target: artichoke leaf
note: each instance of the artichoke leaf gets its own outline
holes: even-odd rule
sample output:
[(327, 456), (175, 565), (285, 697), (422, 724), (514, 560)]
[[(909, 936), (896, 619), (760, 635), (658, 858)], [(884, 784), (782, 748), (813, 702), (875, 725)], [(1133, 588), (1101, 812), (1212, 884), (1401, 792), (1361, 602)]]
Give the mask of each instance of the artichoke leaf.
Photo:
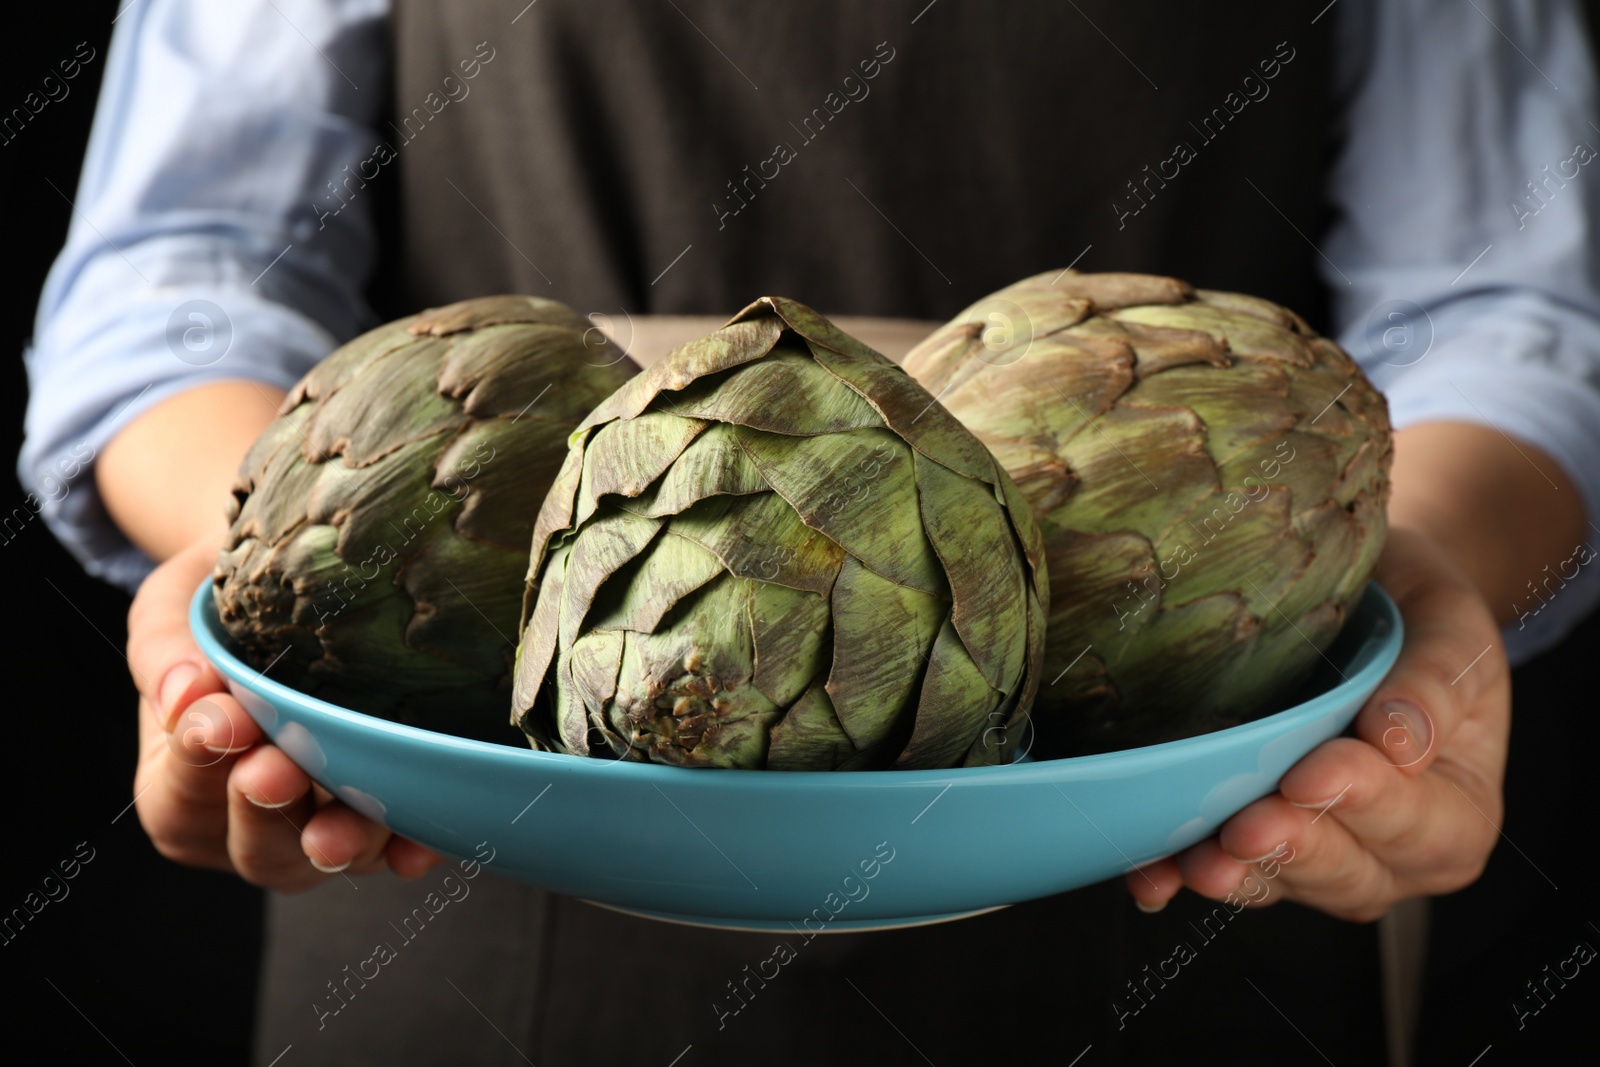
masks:
[(494, 686), (469, 664), (442, 657), (419, 655), (397, 660), (393, 650), (406, 647), (406, 633), (412, 621), (412, 609), (406, 598), (391, 596), (347, 609), (335, 625), (326, 626), (320, 634), (324, 655), (309, 666), (309, 675), (336, 675), (341, 685), (353, 691), (369, 686), (387, 691), (391, 704), (403, 690), (419, 691), (477, 687), (492, 693)]
[(1094, 654), (1114, 661), (1159, 607), (1162, 590), (1158, 562), (1150, 542), (1136, 532), (1088, 533), (1055, 526), (1052, 519), (1046, 519), (1047, 572), (1053, 586), (1071, 595), (1053, 597), (1050, 603), (1050, 625), (1046, 633), (1046, 662), (1065, 665), (1080, 661), (1088, 645), (1099, 652)]
[(1001, 414), (989, 422), (989, 431), (1050, 445), (1073, 436), (1089, 420), (1109, 409), (1134, 381), (1134, 353), (1125, 340), (1078, 336), (1068, 333), (1034, 341), (1025, 356), (1015, 362), (991, 364), (975, 358), (973, 365), (979, 369), (967, 382), (943, 395), (952, 409), (981, 404)]
[[(1057, 290), (1037, 290), (1019, 289), (1009, 298), (1026, 316), (1026, 332), (1035, 338), (1053, 336), (1069, 331), (1084, 321), (1094, 312), (1094, 302), (1085, 297), (1063, 297)], [(991, 297), (980, 302), (958, 317), (958, 321), (972, 322), (978, 315), (992, 323), (996, 308)]]
[(948, 589), (939, 561), (926, 537), (904, 520), (916, 512), (918, 493), (912, 451), (892, 432), (882, 429), (845, 430), (820, 437), (785, 436), (741, 428), (735, 437), (772, 489), (794, 509), (803, 523), (823, 533), (871, 569), (891, 581), (932, 594), (944, 594)]
[(652, 632), (658, 629), (663, 618), (684, 598), (724, 572), (723, 564), (716, 556), (695, 542), (673, 533), (669, 530), (644, 548), (632, 564), (619, 569), (600, 587), (590, 624), (595, 629)]
[(1313, 337), (1314, 333), (1304, 319), (1291, 310), (1268, 300), (1246, 294), (1204, 289), (1199, 289), (1194, 292), (1200, 302), (1209, 306), (1252, 316), (1305, 337)]
[(994, 766), (1012, 762), (1018, 745), (1030, 737), (1031, 717), (1041, 687), (1048, 619), (1045, 610), (1045, 602), (1030, 589), (1027, 600), (1027, 671), (1022, 685), (1005, 694), (985, 718), (984, 727), (976, 736), (961, 762), (966, 766)]
[(572, 538), (571, 552), (568, 558), (559, 617), (559, 647), (565, 654), (580, 634), (602, 584), (618, 570), (638, 556), (660, 531), (663, 524), (658, 520), (647, 519), (617, 510), (609, 510), (581, 527)]
[(1136, 531), (1153, 542), (1171, 525), (1173, 514), (1185, 512), (1218, 487), (1215, 467), (1206, 451), (1204, 429), (1196, 415), (1182, 410), (1118, 405), (1062, 445), (1061, 455), (1081, 484), (1066, 504), (1052, 515), (1065, 528), (1090, 532)]
[(1295, 516), (1293, 523), (1295, 531), (1310, 546), (1311, 560), (1305, 571), (1276, 605), (1283, 617), (1297, 620), (1324, 601), (1339, 601), (1339, 593), (1349, 560), (1357, 557), (1362, 534), (1350, 512), (1333, 499), (1322, 503)]
[(1178, 366), (1206, 365), (1223, 369), (1233, 364), (1226, 350), (1216, 338), (1202, 331), (1148, 325), (1130, 321), (1120, 321), (1097, 317), (1088, 320), (1068, 331), (1066, 338), (1091, 337), (1109, 337), (1119, 339), (1130, 347), (1134, 355), (1134, 379), (1141, 381)]
[[(558, 643), (560, 610), (569, 553), (569, 547), (564, 543), (555, 547), (545, 562), (537, 588), (536, 599), (516, 652), (517, 662), (514, 674), (512, 721), (530, 735), (548, 744), (552, 738), (544, 720), (550, 710), (538, 699), (550, 678), (551, 665)], [(586, 755), (587, 744), (573, 750)]]
[[(1014, 366), (1031, 353), (1033, 344), (1081, 322), (1090, 307), (1087, 301), (1042, 300), (1033, 295), (1023, 298), (1020, 306), (1010, 301), (998, 302), (992, 298), (968, 309), (918, 348), (918, 361), (915, 367), (906, 366), (928, 390), (941, 399), (962, 390), (980, 376), (986, 380), (1001, 367)], [(1003, 322), (1008, 329), (998, 334), (991, 328)], [(1035, 373), (1042, 368), (1039, 361), (1030, 362)], [(1020, 322), (1015, 311), (1021, 310)]]
[(838, 544), (803, 523), (790, 505), (777, 495), (769, 492), (744, 496), (714, 496), (698, 502), (669, 521), (669, 531), (696, 542), (717, 556), (730, 573), (826, 595), (830, 592), (846, 554)]
[[(624, 633), (616, 630), (592, 629), (583, 634), (573, 645), (570, 655), (572, 681), (587, 710), (586, 723), (589, 716), (604, 714), (607, 707), (615, 696), (625, 641)], [(564, 739), (570, 744), (571, 737), (567, 735)]]
[(737, 442), (734, 426), (715, 422), (698, 435), (664, 474), (646, 490), (630, 500), (619, 500), (617, 505), (636, 514), (651, 517), (665, 517), (684, 511), (694, 503), (714, 495), (746, 495), (765, 491), (771, 488)]
[[(1290, 377), (1287, 404), (1297, 417), (1301, 428), (1307, 431), (1347, 437), (1357, 432), (1357, 423), (1342, 403), (1352, 390), (1351, 383), (1342, 376), (1330, 373), (1310, 373)], [(1321, 370), (1325, 363), (1315, 369)]]
[(980, 429), (974, 429), (973, 433), (990, 451), (1021, 493), (1030, 510), (1040, 515), (1049, 514), (1063, 505), (1070, 497), (1078, 482), (1066, 463), (1053, 449), (1053, 445), (1039, 445), (1008, 436), (997, 435)]
[[(931, 393), (937, 397), (945, 396), (950, 388), (982, 370), (984, 365), (972, 367), (973, 357), (982, 346), (983, 324), (966, 320), (959, 327), (942, 329), (922, 342), (916, 350), (918, 362), (914, 370), (917, 380)], [(911, 373), (914, 369), (907, 363), (904, 368)]]
[(582, 523), (592, 515), (603, 497), (614, 494), (627, 498), (635, 497), (661, 476), (700, 433), (707, 427), (708, 423), (655, 409), (631, 419), (608, 422), (595, 429), (588, 439), (583, 455), (583, 471), (577, 495), (576, 523)]
[(816, 593), (792, 589), (781, 585), (746, 579), (750, 586), (749, 613), (755, 648), (754, 685), (777, 707), (787, 707), (795, 703), (817, 677), (825, 675), (828, 664), (823, 645), (830, 628), (830, 606), (827, 598)]
[(285, 414), (310, 401), (317, 401), (331, 395), (351, 380), (363, 374), (368, 368), (400, 347), (408, 345), (415, 339), (409, 328), (418, 317), (410, 316), (381, 325), (352, 340), (315, 365), (289, 392), (279, 410)]
[[(464, 412), (475, 418), (504, 418), (510, 420), (552, 420), (561, 423), (564, 433), (609, 395), (615, 382), (610, 375), (573, 373), (573, 329), (587, 332), (588, 326), (517, 323), (491, 326), (452, 336), (439, 373), (438, 391), (461, 401)], [(595, 346), (594, 363), (600, 367), (604, 349)]]
[(960, 423), (930, 394), (893, 363), (868, 349), (864, 355), (840, 353), (816, 344), (809, 345), (816, 361), (867, 400), (888, 426), (918, 452), (967, 477), (993, 484), (999, 475), (994, 460)]
[(1011, 528), (1004, 510), (994, 499), (989, 486), (964, 477), (918, 455), (915, 460), (919, 505), (926, 534), (945, 571), (953, 598), (952, 621), (974, 661), (993, 689), (1009, 692), (1020, 677), (1026, 654), (1024, 572), (1021, 555), (1013, 536), (993, 537), (993, 530)]
[(584, 753), (588, 751), (589, 720), (587, 710), (580, 696), (572, 675), (573, 662), (570, 654), (556, 657), (554, 668), (559, 681), (552, 690), (556, 734), (563, 750)]
[(1139, 273), (1107, 272), (1082, 273), (1070, 269), (1056, 274), (1040, 274), (1016, 283), (1013, 288), (1043, 290), (1061, 297), (1089, 301), (1098, 313), (1136, 305), (1174, 305), (1183, 303), (1193, 297), (1194, 289), (1186, 283), (1174, 278)]
[(564, 445), (568, 424), (513, 425), (509, 420), (494, 420), (473, 425), (453, 439), (439, 457), (431, 488), (459, 500), (461, 507), (453, 522), (459, 535), (485, 545), (512, 548), (526, 556), (536, 514), (529, 507), (525, 485), (553, 485), (566, 453)]
[(1377, 443), (1371, 440), (1365, 440), (1342, 471), (1333, 487), (1332, 495), (1341, 505), (1350, 506), (1359, 492), (1372, 490), (1379, 484), (1381, 477), (1381, 466), (1382, 454)]
[(703, 378), (681, 392), (661, 398), (662, 408), (682, 416), (735, 424), (773, 433), (796, 435), (815, 435), (884, 425), (881, 416), (859, 395), (815, 362), (805, 351), (786, 350), (782, 343), (766, 358), (711, 378)]
[(728, 325), (714, 333), (687, 343), (624, 384), (586, 418), (578, 429), (583, 430), (614, 420), (627, 420), (638, 417), (663, 393), (681, 390), (700, 378), (762, 358), (774, 347), (783, 331), (783, 323), (774, 317)]
[(730, 321), (737, 323), (750, 316), (760, 316), (769, 308), (790, 329), (807, 341), (844, 355), (867, 360), (885, 360), (883, 356), (839, 328), (824, 316), (807, 306), (789, 298), (772, 296), (760, 298), (744, 309)]
[[(974, 745), (984, 745), (985, 723), (1000, 706), (1004, 694), (991, 687), (968, 653), (952, 622), (947, 619), (938, 634), (921, 687), (913, 732), (894, 764), (897, 768), (910, 769), (949, 767), (959, 762), (961, 755)], [(999, 734), (1005, 734), (1004, 717), (987, 724)]]
[(1220, 710), (1236, 714), (1227, 684), (1238, 664), (1249, 658), (1262, 626), (1239, 596), (1227, 592), (1191, 601), (1182, 607), (1161, 610), (1147, 624), (1135, 658), (1133, 646), (1126, 647), (1121, 662), (1109, 663), (1126, 710), (1118, 717), (1131, 731), (1154, 731), (1154, 741), (1192, 734)]
[(444, 337), (485, 328), (511, 324), (540, 324), (560, 326), (569, 331), (585, 331), (590, 322), (570, 308), (556, 301), (520, 294), (504, 294), (473, 299), (426, 311), (410, 320), (409, 333), (419, 336)]
[(1387, 526), (1382, 497), (1364, 491), (1357, 494), (1348, 509), (1361, 535), (1355, 557), (1337, 590), (1339, 601), (1349, 607), (1353, 606), (1375, 567), (1384, 542)]
[(1286, 617), (1276, 615), (1264, 623), (1251, 656), (1238, 662), (1227, 682), (1230, 698), (1227, 706), (1219, 707), (1218, 714), (1232, 720), (1228, 724), (1244, 721), (1243, 712), (1259, 709), (1262, 713), (1280, 710), (1267, 704), (1275, 698), (1281, 702), (1292, 696), (1306, 678), (1319, 669), (1324, 670), (1338, 680), (1337, 670), (1319, 651), (1335, 641), (1346, 617), (1339, 604), (1327, 601), (1307, 611), (1290, 625)]
[[(526, 554), (513, 549), (489, 548), (473, 544), (446, 527), (438, 530), (416, 555), (401, 566), (395, 578), (413, 602), (414, 611), (406, 632), (407, 647), (465, 663), (487, 673), (509, 669), (516, 642), (515, 626), (520, 608), (521, 589), (503, 582), (504, 575), (515, 571), (516, 561)], [(485, 553), (491, 553), (491, 566), (485, 566)]]
[(1298, 368), (1309, 368), (1313, 362), (1313, 352), (1306, 340), (1290, 330), (1251, 316), (1241, 316), (1213, 306), (1191, 304), (1183, 307), (1146, 306), (1125, 308), (1112, 313), (1113, 318), (1123, 321), (1204, 331), (1222, 341), (1233, 355), (1247, 359), (1259, 359), (1288, 364)]
[[(304, 423), (309, 415), (309, 408), (300, 408), (270, 424), (255, 443), (241, 466), (242, 485), (236, 490), (230, 509), (232, 526), (238, 531), (237, 540), (254, 539), (274, 544), (307, 520), (306, 499), (312, 488), (323, 475), (322, 465), (308, 461), (301, 448)], [(268, 494), (255, 491), (262, 485), (285, 486), (284, 491)]]
[(271, 548), (259, 542), (252, 544), (255, 560), (262, 569), (245, 576), (247, 582), (259, 590), (268, 582), (267, 572), (274, 576), (270, 584), (282, 588), (286, 580), (296, 599), (291, 618), (294, 623), (315, 629), (337, 618), (347, 606), (365, 603), (386, 595), (392, 580), (393, 566), (375, 570), (353, 568), (336, 554), (339, 531), (333, 526), (307, 524)]
[(1290, 492), (1270, 487), (1251, 495), (1235, 491), (1217, 492), (1200, 503), (1179, 522), (1157, 546), (1163, 584), (1163, 606), (1174, 607), (1221, 592), (1237, 593), (1257, 618), (1264, 616), (1303, 575), (1310, 562), (1310, 547), (1295, 533), (1290, 520)]
[(1019, 487), (1008, 474), (1002, 473), (999, 486), (1001, 501), (1007, 511), (1032, 574), (1035, 588), (1046, 605), (1049, 601), (1049, 581), (1045, 563), (1045, 547), (1042, 533), (1033, 509)]
[(839, 769), (859, 754), (840, 722), (821, 680), (811, 685), (771, 730), (766, 767), (773, 770), (806, 771), (829, 771)]
[(1336, 438), (1291, 430), (1276, 440), (1250, 447), (1219, 467), (1218, 476), (1222, 486), (1242, 493), (1259, 495), (1261, 486), (1287, 489), (1291, 495), (1290, 514), (1297, 514), (1317, 505), (1327, 498), (1343, 462), (1343, 453), (1347, 450), (1353, 453), (1357, 446), (1354, 438)]
[(365, 468), (407, 444), (448, 432), (462, 425), (466, 418), (456, 401), (437, 392), (437, 372), (446, 342), (420, 339), (376, 362), (364, 373), (359, 388), (343, 387), (323, 398), (306, 425), (307, 443), (316, 455), (342, 457), (346, 467)]
[(1287, 377), (1281, 367), (1267, 363), (1238, 363), (1221, 372), (1208, 366), (1182, 367), (1143, 379), (1120, 403), (1155, 408), (1186, 408), (1195, 411), (1206, 428), (1207, 451), (1218, 465), (1249, 447), (1277, 439), (1295, 426), (1297, 419), (1285, 401), (1288, 389)]
[[(847, 556), (834, 587), (831, 600), (834, 632), (833, 659), (826, 689), (841, 724), (857, 748), (865, 753), (892, 740), (903, 708), (921, 682), (933, 644), (950, 611), (949, 601), (889, 581)], [(885, 763), (892, 753), (884, 752)]]
[(582, 472), (582, 449), (572, 443), (580, 437), (575, 431), (569, 441), (569, 448), (560, 470), (543, 500), (534, 525), (529, 564), (525, 576), (523, 607), (520, 626), (526, 627), (539, 589), (539, 577), (546, 561), (564, 532), (569, 529), (575, 504), (575, 499)]
[(441, 436), (412, 442), (365, 469), (356, 470), (336, 461), (316, 465), (319, 477), (302, 501), (309, 522), (340, 526), (339, 556), (357, 566), (366, 566), (370, 560), (381, 567), (393, 559), (411, 556), (439, 525), (451, 525), (461, 505), (447, 493), (422, 489), (431, 482), (434, 460), (446, 440)]

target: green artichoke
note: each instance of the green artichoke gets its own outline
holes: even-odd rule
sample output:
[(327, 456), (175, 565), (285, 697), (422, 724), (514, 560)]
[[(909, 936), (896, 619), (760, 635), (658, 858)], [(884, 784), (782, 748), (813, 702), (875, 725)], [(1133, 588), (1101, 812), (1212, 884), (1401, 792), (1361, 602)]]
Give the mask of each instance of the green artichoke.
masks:
[(433, 729), (484, 737), (505, 712), (533, 519), (565, 455), (565, 439), (587, 413), (638, 369), (601, 343), (585, 345), (589, 323), (564, 305), (532, 297), (502, 296), (465, 301), (381, 326), (333, 352), (299, 382), (243, 462), (230, 513), (231, 528), (214, 573), (214, 597), (222, 622), (248, 661), (286, 683), (346, 707)]
[(536, 524), (512, 712), (535, 748), (688, 766), (820, 770), (993, 764), (1012, 757), (1038, 684), (1048, 597), (1040, 540), (1027, 503), (987, 451), (903, 371), (801, 304), (772, 296), (753, 303), (719, 331), (681, 347), (621, 389), (582, 423)]
[(1372, 573), (1383, 541), (1392, 445), (1386, 403), (1348, 356), (1292, 312), (1260, 298), (1201, 290), (1164, 276), (1065, 273), (1032, 277), (984, 298), (916, 347), (904, 365), (1001, 460), (1032, 504), (1043, 533), (1053, 589), (1039, 715), (1063, 727), (1065, 752), (1083, 752), (1158, 742), (1229, 726), (1274, 709), (1301, 686), (1334, 640)]

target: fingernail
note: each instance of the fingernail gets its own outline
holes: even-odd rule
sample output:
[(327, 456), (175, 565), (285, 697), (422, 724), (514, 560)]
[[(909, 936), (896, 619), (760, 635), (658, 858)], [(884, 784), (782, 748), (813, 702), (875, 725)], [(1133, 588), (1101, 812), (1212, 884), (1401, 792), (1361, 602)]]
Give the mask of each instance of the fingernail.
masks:
[(245, 799), (257, 807), (268, 810), (274, 810), (286, 807), (294, 802), (295, 798), (279, 802), (268, 802), (245, 791), (244, 795)]
[(1419, 707), (1409, 701), (1394, 699), (1385, 702), (1379, 707), (1391, 725), (1382, 735), (1381, 746), (1389, 760), (1398, 766), (1408, 766), (1417, 762), (1430, 750), (1433, 738), (1431, 718)]
[(1274, 849), (1258, 857), (1247, 859), (1235, 857), (1239, 863), (1246, 865), (1253, 865), (1264, 862), (1279, 855), (1279, 848)]
[(314, 868), (321, 872), (329, 874), (334, 874), (341, 873), (353, 864), (353, 858), (340, 865), (334, 866), (326, 865), (313, 858), (308, 857), (309, 861)]
[(160, 685), (158, 697), (163, 713), (170, 716), (174, 706), (188, 688), (201, 673), (200, 667), (193, 663), (185, 662), (171, 667)]
[(1148, 914), (1153, 914), (1161, 912), (1166, 906), (1167, 902), (1163, 901), (1155, 905), (1147, 905), (1143, 901), (1135, 899), (1135, 903), (1137, 908), (1142, 912)]

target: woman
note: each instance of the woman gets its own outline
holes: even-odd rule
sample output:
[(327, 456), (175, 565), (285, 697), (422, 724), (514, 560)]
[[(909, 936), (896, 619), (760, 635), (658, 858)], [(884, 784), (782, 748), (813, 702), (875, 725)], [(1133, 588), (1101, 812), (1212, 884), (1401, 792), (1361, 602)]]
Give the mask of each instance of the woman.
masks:
[[(71, 234), (42, 300), (23, 476), (32, 486), (75, 441), (98, 457), (44, 514), (93, 572), (140, 589), (130, 620), (129, 660), (142, 695), (138, 813), (163, 854), (306, 896), (274, 898), (258, 1056), (347, 1056), (552, 1062), (832, 1062), (1065, 1052), (1141, 1063), (1205, 1041), (1237, 1045), (1286, 1018), (1323, 1055), (1370, 1062), (1379, 1034), (1374, 1010), (1354, 1027), (1327, 1012), (1372, 983), (1370, 932), (1286, 908), (1206, 956), (1213, 976), (1132, 1006), (1128, 981), (1170, 954), (1184, 906), (1148, 919), (1106, 885), (948, 927), (823, 941), (742, 1019), (721, 1020), (710, 1007), (742, 964), (767, 956), (766, 940), (656, 926), (486, 878), (450, 929), (334, 1012), (327, 988), (371, 947), (368, 927), (422, 891), (385, 877), (347, 885), (356, 872), (421, 877), (438, 858), (326, 800), (227, 695), (188, 637), (183, 609), (213, 561), (232, 472), (290, 382), (371, 319), (362, 290), (385, 315), (490, 292), (526, 291), (563, 299), (587, 314), (728, 313), (764, 291), (792, 295), (826, 311), (941, 320), (980, 293), (1048, 267), (1151, 270), (1279, 299), (1334, 332), (1388, 393), (1398, 431), (1390, 539), (1378, 576), (1406, 614), (1406, 649), (1350, 736), (1321, 746), (1214, 838), (1127, 878), (1140, 910), (1159, 911), (1185, 886), (1218, 900), (1273, 863), (1267, 904), (1293, 899), (1341, 920), (1374, 920), (1398, 901), (1468, 885), (1495, 844), (1509, 725), (1509, 659), (1552, 646), (1595, 602), (1596, 580), (1582, 568), (1557, 596), (1530, 602), (1527, 584), (1572, 557), (1600, 503), (1600, 300), (1585, 232), (1598, 204), (1582, 177), (1595, 84), (1574, 11), (1351, 0), (1323, 12), (1266, 5), (975, 10), (959, 5), (781, 7), (738, 15), (683, 5), (439, 3), (332, 0), (208, 6), (151, 1), (120, 20)], [(1325, 988), (1220, 981), (1274, 970), (1243, 946), (1316, 952)]]

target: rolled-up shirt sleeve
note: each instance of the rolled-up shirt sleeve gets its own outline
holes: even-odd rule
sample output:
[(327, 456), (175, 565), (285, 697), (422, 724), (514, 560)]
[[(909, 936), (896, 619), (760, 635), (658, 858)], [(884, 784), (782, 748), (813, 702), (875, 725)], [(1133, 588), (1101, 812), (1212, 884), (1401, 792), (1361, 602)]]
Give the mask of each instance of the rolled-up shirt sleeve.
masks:
[[(1503, 433), (1518, 449), (1540, 448), (1560, 465), (1582, 496), (1590, 539), (1600, 535), (1600, 276), (1594, 233), (1600, 218), (1600, 135), (1595, 77), (1584, 26), (1575, 4), (1396, 0), (1343, 5), (1340, 52), (1350, 96), (1331, 188), (1338, 217), (1322, 245), (1322, 273), (1333, 293), (1340, 340), (1385, 393), (1396, 427), (1441, 420), (1481, 424)], [(1574, 546), (1570, 564), (1533, 575), (1516, 604), (1491, 606), (1519, 616), (1503, 631), (1513, 663), (1556, 645), (1600, 600), (1600, 560), (1588, 564), (1594, 539)], [(1529, 462), (1529, 481), (1549, 481)]]
[(132, 588), (152, 564), (111, 522), (95, 488), (92, 461), (121, 427), (154, 404), (203, 382), (244, 379), (286, 389), (328, 351), (370, 323), (362, 296), (375, 245), (364, 189), (378, 136), (372, 129), (387, 93), (386, 0), (230, 0), (225, 4), (148, 0), (125, 8), (113, 35), (102, 90), (66, 243), (47, 277), (26, 362), (31, 392), (18, 473), (53, 532), (95, 575)]

